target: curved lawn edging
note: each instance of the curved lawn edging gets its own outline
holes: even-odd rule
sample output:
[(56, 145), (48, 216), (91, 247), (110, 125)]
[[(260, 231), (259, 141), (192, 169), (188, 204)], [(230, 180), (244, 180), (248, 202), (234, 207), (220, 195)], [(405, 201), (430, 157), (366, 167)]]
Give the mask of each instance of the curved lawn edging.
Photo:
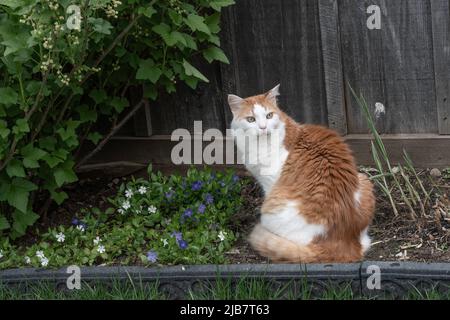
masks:
[[(181, 299), (192, 290), (197, 290), (207, 283), (213, 283), (219, 279), (228, 280), (234, 283), (243, 279), (264, 279), (273, 281), (274, 289), (290, 286), (300, 287), (306, 284), (311, 290), (311, 297), (318, 296), (331, 287), (348, 286), (356, 296), (377, 297), (387, 296), (399, 299), (414, 290), (427, 290), (448, 291), (450, 287), (450, 263), (385, 262), (377, 261), (366, 261), (361, 263), (343, 264), (311, 264), (305, 265), (283, 264), (198, 265), (190, 266), (152, 267), (125, 267), (121, 266), (109, 267), (81, 267), (81, 280), (88, 283), (99, 282), (106, 283), (117, 280), (158, 283), (159, 289), (169, 297), (175, 299)], [(54, 283), (56, 287), (62, 289), (66, 288), (66, 282), (71, 273), (67, 273), (67, 268), (62, 268), (55, 270), (28, 268), (12, 269), (0, 271), (0, 284), (11, 286), (43, 281)], [(380, 271), (380, 289), (369, 289), (367, 282), (373, 283), (374, 277), (373, 270)]]

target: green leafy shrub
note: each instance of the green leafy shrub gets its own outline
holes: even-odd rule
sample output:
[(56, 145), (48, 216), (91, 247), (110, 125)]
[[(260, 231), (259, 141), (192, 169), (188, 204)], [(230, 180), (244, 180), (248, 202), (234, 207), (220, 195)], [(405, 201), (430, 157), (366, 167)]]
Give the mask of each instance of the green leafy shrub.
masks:
[[(104, 143), (124, 122), (123, 114), (131, 115), (148, 99), (156, 99), (160, 89), (171, 93), (176, 90), (176, 81), (182, 81), (194, 89), (199, 81), (209, 81), (193, 65), (192, 57), (196, 56), (209, 62), (214, 60), (228, 62), (220, 48), (219, 33), (220, 10), (234, 1), (178, 0), (161, 1), (133, 0), (0, 0), (0, 215), (0, 233), (8, 234), (14, 238), (22, 235), (40, 217), (34, 207), (34, 193), (45, 191), (50, 199), (60, 204), (68, 197), (62, 187), (77, 180), (76, 168), (88, 159), (80, 156), (81, 145)], [(130, 89), (138, 89), (141, 96), (139, 103), (131, 99)], [(111, 128), (98, 128), (99, 120)]]
[(104, 212), (97, 209), (84, 210), (80, 215), (73, 218), (72, 225), (52, 228), (40, 236), (36, 243), (27, 247), (17, 247), (12, 245), (8, 239), (4, 239), (0, 244), (0, 269), (22, 266), (47, 267), (57, 267), (74, 264), (79, 265), (120, 264), (190, 264), (221, 263), (225, 262), (224, 253), (229, 250), (237, 237), (230, 228), (231, 217), (236, 213), (242, 203), (241, 188), (244, 182), (231, 172), (223, 173), (190, 169), (186, 176), (172, 175), (168, 177), (158, 173), (149, 172), (149, 179), (134, 179), (121, 186), (116, 196), (110, 199), (111, 207)]

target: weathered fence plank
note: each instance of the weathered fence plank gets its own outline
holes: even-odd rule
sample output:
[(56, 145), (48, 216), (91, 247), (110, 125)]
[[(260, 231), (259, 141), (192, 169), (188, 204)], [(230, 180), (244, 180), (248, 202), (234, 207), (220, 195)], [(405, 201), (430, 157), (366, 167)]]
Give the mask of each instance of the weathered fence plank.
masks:
[[(384, 133), (437, 133), (437, 116), (434, 77), (431, 22), (431, 9), (429, 0), (403, 0), (399, 1), (377, 0), (364, 1), (354, 0), (341, 0), (339, 4), (343, 64), (345, 80), (358, 92), (362, 92), (373, 110), (376, 102), (382, 103), (385, 107), (385, 114), (381, 116), (378, 122), (382, 124), (379, 128)], [(346, 87), (348, 128), (349, 133), (367, 133), (366, 123), (359, 107), (351, 96), (350, 91)], [(366, 22), (369, 16), (366, 12), (368, 5), (378, 5), (381, 9), (381, 29), (368, 30)]]
[(450, 89), (450, 0), (431, 0), (431, 12), (433, 32), (433, 42), (434, 64), (435, 75), (436, 95), (437, 110), (438, 118), (438, 128), (440, 134), (450, 134), (450, 101), (449, 97)]
[(347, 134), (347, 125), (345, 109), (344, 84), (342, 70), (342, 61), (340, 44), (340, 40), (338, 3), (337, 0), (319, 0), (319, 10), (322, 48), (326, 100), (328, 115), (328, 126), (336, 130), (343, 135)]
[[(247, 96), (263, 92), (281, 82), (281, 90), (280, 104), (283, 109), (297, 120), (303, 122), (327, 124), (326, 104), (320, 41), (320, 31), (317, 1), (313, 0), (300, 1), (288, 0), (248, 0), (237, 1), (235, 5), (226, 9), (224, 13), (222, 23), (223, 27), (222, 46), (230, 59), (231, 65), (221, 67), (225, 94), (230, 93)], [(228, 121), (231, 117), (228, 106), (224, 105)]]

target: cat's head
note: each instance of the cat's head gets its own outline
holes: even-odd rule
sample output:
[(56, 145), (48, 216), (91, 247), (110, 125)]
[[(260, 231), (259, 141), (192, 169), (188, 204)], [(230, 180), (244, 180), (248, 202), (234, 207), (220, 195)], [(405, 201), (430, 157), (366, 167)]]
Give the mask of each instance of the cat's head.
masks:
[(279, 129), (282, 124), (282, 115), (280, 109), (278, 108), (276, 99), (279, 94), (279, 85), (274, 87), (274, 88), (263, 94), (246, 98), (242, 98), (238, 96), (231, 94), (228, 95), (228, 102), (233, 115), (233, 119), (231, 125), (232, 129), (243, 129), (247, 134), (254, 135), (263, 135), (270, 134), (275, 130)]

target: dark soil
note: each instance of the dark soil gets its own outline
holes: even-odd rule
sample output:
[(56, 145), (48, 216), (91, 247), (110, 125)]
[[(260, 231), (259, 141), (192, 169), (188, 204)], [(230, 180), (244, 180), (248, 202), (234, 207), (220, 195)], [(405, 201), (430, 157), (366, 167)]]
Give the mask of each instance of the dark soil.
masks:
[[(445, 215), (434, 214), (440, 210), (450, 212), (450, 202), (444, 197), (439, 197), (440, 201), (430, 207), (430, 213), (412, 220), (407, 212), (399, 212), (398, 216), (394, 215), (389, 203), (381, 193), (377, 191), (377, 205), (375, 217), (369, 232), (372, 239), (372, 247), (366, 255), (365, 260), (373, 260), (435, 262), (441, 262), (450, 261), (450, 215)], [(60, 206), (53, 205), (49, 208), (47, 216), (38, 222), (37, 229), (44, 230), (61, 224), (70, 225), (72, 218), (84, 208), (97, 207), (103, 209), (108, 207), (108, 197), (114, 196), (120, 184), (128, 178), (87, 178), (80, 181), (66, 190), (70, 197)], [(234, 247), (228, 254), (231, 263), (268, 263), (268, 260), (258, 255), (255, 251), (251, 249), (246, 240), (248, 234), (259, 219), (259, 209), (263, 201), (262, 191), (256, 183), (252, 181), (243, 188), (244, 204), (233, 220), (233, 230), (239, 233), (239, 239)], [(434, 182), (444, 189), (444, 195), (450, 188), (450, 179), (446, 177)], [(24, 238), (20, 239), (20, 243), (27, 244), (36, 241), (35, 232), (31, 232)], [(41, 198), (38, 203), (45, 204), (45, 198)]]

